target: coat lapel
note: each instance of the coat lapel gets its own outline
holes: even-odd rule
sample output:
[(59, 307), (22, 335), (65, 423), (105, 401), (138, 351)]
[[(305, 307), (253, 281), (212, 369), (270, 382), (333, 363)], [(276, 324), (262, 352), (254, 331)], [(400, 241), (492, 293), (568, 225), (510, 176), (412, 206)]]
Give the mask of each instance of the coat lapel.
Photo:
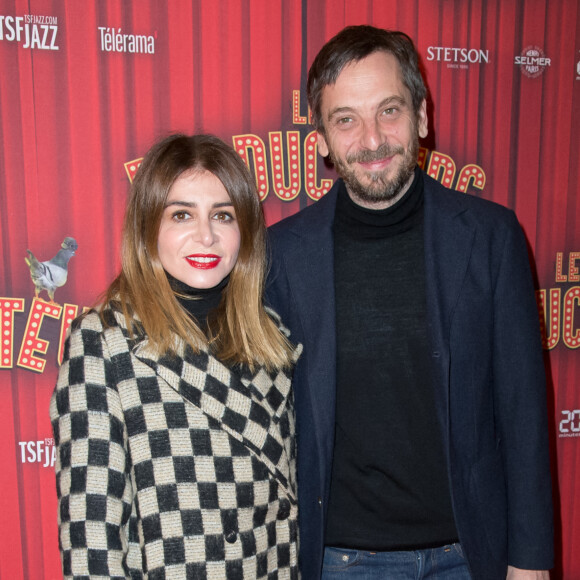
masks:
[(290, 472), (291, 455), (287, 430), (287, 412), (293, 414), (293, 406), (290, 394), (290, 378), (282, 371), (271, 374), (260, 368), (253, 374), (247, 369), (230, 369), (206, 352), (195, 353), (183, 343), (175, 356), (158, 356), (151, 353), (146, 338), (134, 346), (133, 353), (138, 359), (152, 368), (158, 376), (175, 390), (187, 401), (197, 407), (209, 417), (219, 423), (221, 428), (255, 452), (273, 475), (292, 493), (294, 484)]
[(332, 228), (336, 204), (337, 186), (311, 208), (307, 218), (297, 223), (291, 231), (294, 237), (294, 245), (285, 249), (289, 258), (285, 263), (286, 274), (295, 304), (295, 312), (299, 319), (304, 341), (303, 369), (310, 387), (296, 394), (308, 400), (307, 404), (312, 411), (315, 434), (324, 461), (331, 460), (333, 450), (336, 390), (336, 342), (333, 239)]
[(468, 269), (475, 233), (475, 229), (469, 218), (469, 211), (459, 202), (459, 198), (437, 191), (442, 186), (425, 175), (425, 245), (427, 300), (429, 328), (433, 351), (437, 410), (446, 439), (447, 433), (449, 398), (450, 334), (454, 310), (459, 298)]

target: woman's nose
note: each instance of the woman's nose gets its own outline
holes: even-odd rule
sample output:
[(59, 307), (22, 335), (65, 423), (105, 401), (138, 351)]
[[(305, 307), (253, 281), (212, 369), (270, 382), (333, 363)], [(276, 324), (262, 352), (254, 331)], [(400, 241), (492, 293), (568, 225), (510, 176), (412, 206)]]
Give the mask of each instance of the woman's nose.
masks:
[(198, 222), (198, 226), (196, 232), (196, 237), (198, 238), (199, 242), (208, 247), (212, 245), (215, 240), (215, 236), (213, 228), (213, 225), (209, 219), (205, 219)]

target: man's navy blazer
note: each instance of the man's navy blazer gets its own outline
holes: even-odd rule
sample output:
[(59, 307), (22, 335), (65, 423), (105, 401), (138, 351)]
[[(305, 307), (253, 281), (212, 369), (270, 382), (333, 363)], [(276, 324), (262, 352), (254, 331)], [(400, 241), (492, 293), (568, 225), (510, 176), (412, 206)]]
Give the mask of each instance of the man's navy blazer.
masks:
[[(505, 579), (507, 565), (530, 569), (550, 569), (553, 565), (552, 502), (548, 442), (545, 377), (538, 316), (525, 239), (513, 211), (494, 203), (450, 190), (424, 174), (424, 221), (427, 303), (437, 416), (440, 421), (448, 469), (454, 516), (461, 543), (474, 580)], [(335, 313), (332, 227), (340, 179), (329, 193), (317, 203), (269, 228), (271, 265), (266, 298), (305, 349), (293, 375), (297, 416), (300, 556), (303, 580), (320, 579), (333, 451), (335, 416)], [(389, 440), (375, 443), (388, 446)]]

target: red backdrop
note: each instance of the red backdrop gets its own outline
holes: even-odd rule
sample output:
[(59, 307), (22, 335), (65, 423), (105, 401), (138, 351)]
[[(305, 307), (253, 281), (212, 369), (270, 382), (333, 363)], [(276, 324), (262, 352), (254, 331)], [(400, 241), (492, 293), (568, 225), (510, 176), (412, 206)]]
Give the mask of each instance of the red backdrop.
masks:
[[(138, 160), (156, 139), (171, 132), (211, 132), (234, 144), (256, 175), (269, 224), (313, 202), (327, 191), (335, 176), (317, 157), (304, 94), (306, 70), (322, 44), (345, 25), (365, 23), (404, 30), (415, 39), (421, 54), (430, 93), (430, 132), (419, 161), (434, 177), (468, 194), (492, 199), (515, 209), (525, 230), (535, 268), (545, 338), (556, 511), (558, 566), (553, 578), (580, 579), (580, 505), (574, 500), (580, 461), (580, 394), (575, 381), (579, 373), (580, 321), (580, 205), (579, 189), (580, 9), (577, 0), (352, 0), (138, 0), (0, 0), (0, 393), (0, 484), (0, 578), (37, 580), (61, 577), (57, 543), (53, 444), (47, 406), (55, 382), (62, 338), (72, 317), (97, 299), (117, 271), (120, 228), (130, 179)], [(52, 258), (66, 235), (76, 238), (79, 248), (69, 264), (68, 283), (57, 291), (53, 307), (37, 300), (24, 258), (28, 248), (42, 261)]]

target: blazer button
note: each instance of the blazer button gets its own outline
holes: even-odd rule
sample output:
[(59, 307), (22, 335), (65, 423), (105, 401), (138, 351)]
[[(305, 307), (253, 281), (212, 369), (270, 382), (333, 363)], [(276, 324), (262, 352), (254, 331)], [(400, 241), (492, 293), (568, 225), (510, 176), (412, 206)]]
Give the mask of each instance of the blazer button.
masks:
[(231, 544), (235, 543), (237, 539), (237, 535), (235, 531), (230, 531), (225, 534), (225, 538), (227, 542)]
[(287, 498), (282, 498), (279, 503), (279, 508), (277, 516), (277, 519), (284, 520), (288, 518), (290, 514), (291, 506), (290, 502)]
[(322, 507), (322, 497), (318, 497), (318, 501), (317, 499), (319, 507)]

